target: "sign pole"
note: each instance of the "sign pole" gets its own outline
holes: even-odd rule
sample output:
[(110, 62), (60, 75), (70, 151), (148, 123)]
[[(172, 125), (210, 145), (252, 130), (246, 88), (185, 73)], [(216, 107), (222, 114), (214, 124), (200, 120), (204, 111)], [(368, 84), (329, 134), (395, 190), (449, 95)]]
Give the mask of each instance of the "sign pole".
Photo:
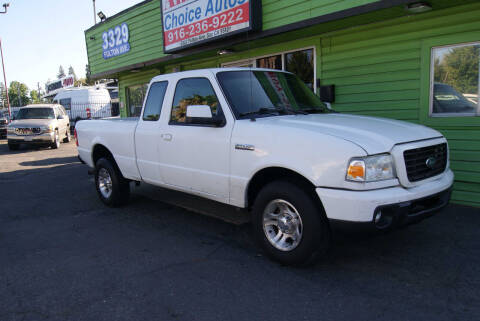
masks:
[(6, 95), (8, 110), (9, 116), (11, 120), (11, 114), (9, 97), (8, 92), (8, 85), (6, 79), (5, 69), (4, 64), (3, 52), (1, 38), (0, 39), (0, 51), (2, 63), (3, 74), (4, 78), (4, 82)]

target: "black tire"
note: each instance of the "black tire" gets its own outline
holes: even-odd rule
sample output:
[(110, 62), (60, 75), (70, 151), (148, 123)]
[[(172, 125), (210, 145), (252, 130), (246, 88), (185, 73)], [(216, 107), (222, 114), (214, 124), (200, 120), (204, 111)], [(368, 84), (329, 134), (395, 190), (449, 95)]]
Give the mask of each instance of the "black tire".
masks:
[(20, 145), (21, 144), (16, 144), (8, 142), (8, 146), (9, 150), (15, 151), (19, 149)]
[(71, 133), (70, 128), (67, 128), (66, 132), (65, 137), (63, 140), (64, 143), (69, 143), (71, 140)]
[[(323, 209), (317, 196), (306, 188), (286, 181), (274, 181), (263, 188), (258, 195), (253, 206), (253, 226), (255, 238), (262, 249), (270, 258), (284, 265), (288, 265), (303, 266), (313, 264), (326, 253), (330, 245), (331, 237), (330, 228)], [(280, 231), (280, 227), (270, 226), (264, 228), (264, 212), (270, 204), (270, 206), (279, 200), (293, 206), (301, 220), (301, 238), (297, 246), (289, 250), (281, 250), (274, 246), (268, 238), (269, 232), (275, 232)], [(293, 244), (293, 239), (288, 239)]]
[(58, 130), (55, 130), (54, 142), (51, 144), (51, 148), (54, 149), (58, 149), (60, 146), (60, 140)]
[[(128, 203), (130, 192), (129, 180), (125, 179), (116, 165), (116, 164), (105, 158), (101, 158), (96, 162), (95, 179), (95, 184), (97, 192), (101, 201), (106, 205), (110, 207), (118, 207), (127, 203)], [(108, 174), (111, 180), (111, 186), (109, 195), (105, 195), (102, 191), (100, 185), (100, 177), (102, 174), (102, 169), (109, 173)]]

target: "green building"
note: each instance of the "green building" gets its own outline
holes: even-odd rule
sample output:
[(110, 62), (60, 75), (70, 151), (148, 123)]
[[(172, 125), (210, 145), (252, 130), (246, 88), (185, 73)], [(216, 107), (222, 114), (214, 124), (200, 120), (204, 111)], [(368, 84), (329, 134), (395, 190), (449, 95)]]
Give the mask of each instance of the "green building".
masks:
[(480, 2), (470, 0), (390, 1), (359, 0), (146, 0), (111, 17), (85, 31), (90, 76), (95, 79), (104, 78), (117, 78), (119, 82), (120, 109), (122, 117), (139, 115), (148, 82), (154, 75), (201, 68), (232, 66), (251, 66), (281, 69), (296, 72), (316, 93), (334, 84), (335, 99), (332, 104), (333, 109), (343, 112), (393, 118), (427, 125), (441, 131), (448, 139), (451, 152), (451, 166), (456, 176), (452, 202), (480, 207), (480, 109), (479, 105), (480, 25)]

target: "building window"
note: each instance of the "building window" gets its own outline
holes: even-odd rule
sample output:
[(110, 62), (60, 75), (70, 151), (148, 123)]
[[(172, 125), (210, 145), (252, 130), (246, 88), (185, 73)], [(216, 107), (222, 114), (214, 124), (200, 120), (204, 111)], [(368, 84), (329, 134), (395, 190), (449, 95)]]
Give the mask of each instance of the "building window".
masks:
[(217, 97), (209, 80), (205, 78), (186, 78), (178, 81), (175, 92), (171, 113), (170, 124), (182, 124), (186, 123), (186, 110), (188, 105), (207, 105), (211, 107), (211, 112), (214, 117), (221, 114), (221, 111)]
[(432, 64), (430, 80), (430, 112), (431, 116), (473, 116), (480, 115), (479, 98), (479, 91), (480, 43), (470, 43), (432, 48)]
[(312, 91), (316, 92), (315, 81), (315, 53), (313, 48), (309, 48), (279, 53), (274, 55), (263, 57), (256, 57), (252, 59), (222, 64), (222, 67), (252, 67), (282, 70), (291, 72), (297, 75)]
[(313, 51), (314, 50), (310, 49), (305, 50), (297, 51), (285, 54), (285, 70), (291, 72), (295, 74), (314, 92), (314, 66)]
[(146, 92), (149, 84), (143, 84), (141, 85), (130, 86), (126, 88), (127, 103), (128, 109), (127, 107), (127, 112), (128, 116), (132, 117), (136, 117), (140, 116), (141, 111), (145, 97)]
[(275, 55), (268, 57), (260, 58), (256, 60), (256, 64), (258, 68), (264, 68), (282, 70), (282, 56), (280, 55)]

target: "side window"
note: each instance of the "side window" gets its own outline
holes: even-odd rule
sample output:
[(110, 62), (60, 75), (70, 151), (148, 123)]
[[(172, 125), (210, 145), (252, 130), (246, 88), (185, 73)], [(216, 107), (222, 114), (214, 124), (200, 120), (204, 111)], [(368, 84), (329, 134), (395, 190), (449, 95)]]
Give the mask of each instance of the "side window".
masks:
[(60, 99), (60, 105), (62, 105), (65, 109), (70, 110), (71, 108), (71, 98), (67, 98), (63, 99)]
[(145, 105), (145, 108), (143, 114), (143, 120), (148, 121), (156, 121), (159, 119), (164, 98), (168, 83), (166, 80), (161, 82), (156, 82), (151, 85)]
[(223, 117), (222, 111), (219, 105), (217, 97), (209, 80), (205, 78), (187, 78), (185, 79), (179, 80), (176, 86), (173, 103), (171, 111), (170, 124), (182, 124), (186, 123), (186, 109), (188, 105), (209, 105), (213, 116)]

